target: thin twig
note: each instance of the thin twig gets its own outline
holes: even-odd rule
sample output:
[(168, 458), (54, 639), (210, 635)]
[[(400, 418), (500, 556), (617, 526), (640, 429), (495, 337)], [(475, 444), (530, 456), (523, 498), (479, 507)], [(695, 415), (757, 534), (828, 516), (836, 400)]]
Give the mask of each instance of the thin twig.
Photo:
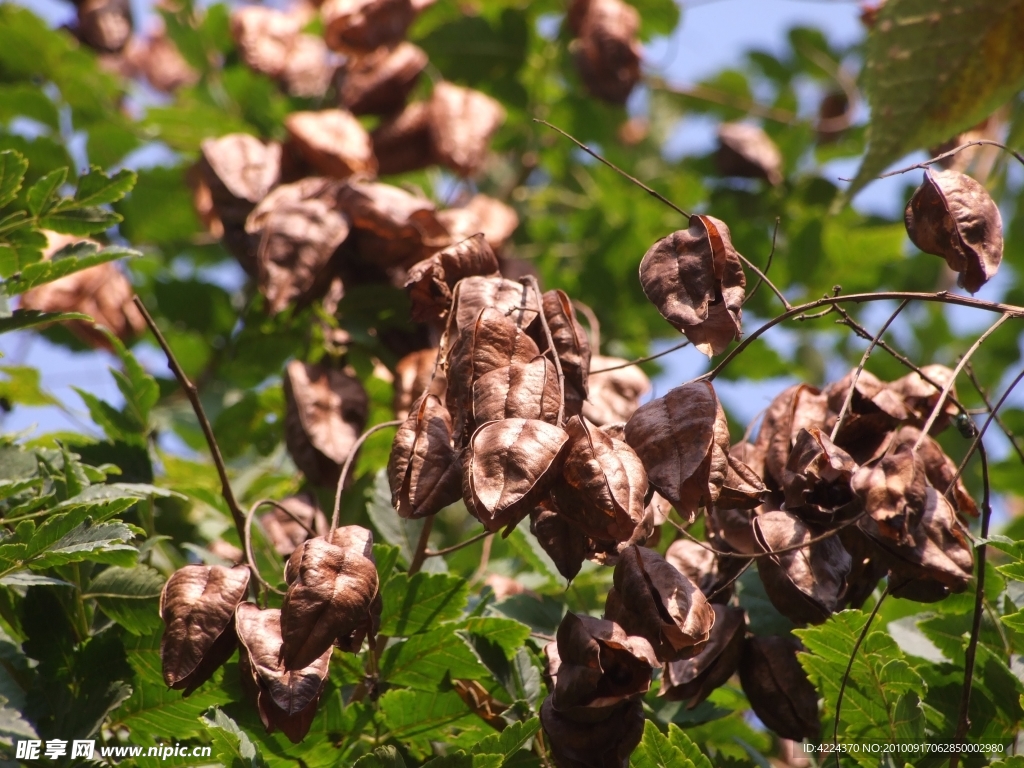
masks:
[(749, 554), (717, 550), (694, 536), (684, 527), (668, 517), (668, 522), (685, 536), (705, 549), (719, 557), (749, 560), (804, 549), (832, 537), (845, 528), (856, 523), (867, 515), (867, 511), (862, 512), (820, 535), (813, 537), (806, 542), (777, 549), (771, 549), (755, 554)]
[(853, 375), (849, 389), (830, 435), (830, 440), (834, 442), (851, 405), (857, 382), (875, 346), (895, 319), (909, 303), (910, 299), (904, 299), (886, 321), (875, 336), (871, 340), (861, 359), (859, 364)]
[(684, 347), (688, 346), (691, 342), (687, 339), (684, 340), (660, 352), (654, 354), (639, 358), (617, 365), (590, 371), (590, 375), (608, 372), (625, 368), (646, 362), (652, 361)]
[(279, 595), (284, 595), (284, 592), (276, 588), (263, 579), (258, 569), (252, 547), (251, 536), (252, 521), (255, 513), (261, 506), (268, 503), (268, 500), (262, 499), (256, 502), (249, 508), (244, 521), (243, 550), (246, 561), (252, 573), (255, 577), (257, 581), (266, 591), (273, 592)]
[[(889, 595), (889, 586), (887, 585), (872, 610), (852, 650), (850, 658), (842, 679), (837, 698), (834, 721), (832, 744), (838, 744), (838, 732), (842, 702), (849, 677), (856, 655), (868, 632), (870, 627), (884, 600)], [(839, 751), (837, 749), (835, 755), (837, 767), (839, 766)]]
[[(775, 224), (773, 232), (771, 249), (764, 270), (764, 275), (767, 275), (772, 263), (776, 247), (777, 236), (780, 224), (780, 217), (776, 217)], [(742, 303), (744, 305), (753, 298), (765, 279), (759, 278), (758, 282), (746, 297)]]
[(591, 349), (594, 354), (599, 354), (601, 341), (600, 328), (600, 322), (595, 312), (586, 304), (576, 299), (571, 299), (572, 304), (576, 310), (583, 314), (587, 321), (589, 330), (589, 341)]
[(468, 539), (451, 546), (438, 550), (426, 550), (424, 556), (426, 558), (441, 556), (449, 554), (471, 545), (489, 536), (493, 535), (494, 532), (484, 531)]
[[(975, 661), (980, 632), (983, 607), (987, 545), (983, 543), (977, 547), (978, 557), (978, 573), (976, 581), (975, 605), (970, 638), (965, 655), (965, 674), (957, 726), (952, 742), (955, 746), (964, 742), (970, 724), (969, 717), (969, 709), (972, 690)], [(979, 457), (981, 462), (983, 490), (981, 525), (981, 538), (987, 540), (991, 515), (990, 492), (988, 461), (983, 442), (979, 446)], [(955, 750), (950, 759), (949, 768), (956, 768), (961, 754)]]
[(711, 594), (705, 596), (705, 600), (709, 602), (739, 579), (751, 566), (754, 562), (754, 559), (749, 559), (735, 575), (712, 591)]
[[(559, 393), (560, 397), (556, 425), (560, 427), (564, 424), (565, 392), (565, 378), (560, 358), (556, 349), (548, 322), (544, 312), (537, 313), (544, 333), (557, 375), (559, 384)], [(525, 286), (530, 285), (536, 291), (538, 303), (542, 304), (542, 295), (536, 278), (530, 274), (521, 278), (520, 282)]]
[(163, 335), (140, 298), (136, 295), (132, 300), (142, 315), (147, 325), (156, 338), (159, 345), (167, 358), (168, 366), (188, 397), (206, 440), (221, 483), (221, 493), (227, 505), (240, 539), (244, 538), (245, 528), (245, 517), (231, 487), (223, 457), (215, 438), (211, 424), (205, 413), (198, 394), (198, 390), (184, 372)]
[(426, 558), (427, 546), (434, 522), (434, 516), (428, 516), (424, 521), (417, 544), (407, 571), (407, 575), (411, 576), (420, 571)]
[(401, 426), (403, 422), (398, 419), (377, 424), (367, 430), (356, 440), (351, 449), (342, 468), (337, 485), (331, 522), (328, 538), (332, 536), (338, 525), (342, 493), (352, 465), (360, 447), (369, 436), (384, 428)]
[(928, 418), (921, 430), (920, 434), (912, 449), (915, 453), (924, 441), (939, 414), (943, 410), (946, 398), (953, 387), (957, 377), (971, 357), (989, 336), (1010, 318), (1010, 314), (1004, 314), (983, 333), (966, 352), (950, 376)]
[(924, 169), (933, 164), (956, 154), (973, 146), (989, 145), (997, 147), (1009, 153), (1024, 166), (1024, 156), (1001, 143), (989, 140), (972, 140), (928, 160), (903, 168), (880, 175), (879, 179), (885, 178), (919, 169)]
[(255, 504), (260, 505), (268, 505), (273, 506), (288, 516), (292, 520), (302, 527), (306, 531), (310, 537), (317, 537), (319, 534), (311, 527), (279, 502), (269, 499), (261, 499)]
[[(1008, 427), (1000, 416), (996, 413), (994, 417), (997, 424), (1011, 444), (1023, 464), (1024, 462), (1024, 452), (1018, 442), (1016, 436)], [(969, 378), (985, 405), (989, 414), (993, 411), (991, 403), (986, 392), (982, 387), (977, 379), (972, 367), (969, 363), (965, 369)]]

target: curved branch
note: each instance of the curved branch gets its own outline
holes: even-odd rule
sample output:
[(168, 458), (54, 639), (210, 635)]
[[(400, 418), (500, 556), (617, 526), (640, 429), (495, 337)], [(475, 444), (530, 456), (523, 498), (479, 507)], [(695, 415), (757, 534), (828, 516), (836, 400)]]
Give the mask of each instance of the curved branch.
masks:
[(285, 595), (286, 593), (276, 588), (266, 581), (261, 575), (256, 564), (251, 541), (251, 532), (253, 516), (259, 507), (269, 503), (275, 503), (265, 499), (262, 499), (255, 502), (249, 509), (245, 516), (244, 523), (243, 545), (244, 553), (248, 567), (259, 583), (266, 591), (275, 593), (279, 595)]
[(403, 422), (399, 420), (393, 420), (380, 423), (368, 429), (356, 440), (347, 457), (340, 474), (337, 486), (330, 528), (328, 536), (329, 539), (337, 527), (339, 520), (340, 508), (342, 493), (352, 465), (359, 449), (368, 437), (381, 429), (400, 426)]
[(424, 557), (427, 558), (446, 555), (471, 545), (485, 538), (494, 534), (494, 532), (485, 531), (468, 539), (446, 548), (434, 551), (429, 549), (425, 550)]
[(1024, 166), (1024, 157), (1018, 152), (1001, 143), (990, 140), (972, 140), (928, 160), (883, 174), (877, 177), (880, 179), (902, 174), (917, 169), (925, 169), (930, 165), (957, 154), (960, 152), (973, 146), (989, 145), (997, 147), (1012, 155), (1016, 159)]
[(776, 248), (777, 236), (780, 224), (780, 217), (776, 217), (772, 239), (772, 244), (771, 248), (762, 277), (758, 281), (758, 282), (751, 291), (744, 299), (741, 306), (746, 304), (755, 295), (762, 284), (767, 278), (766, 276), (771, 266)]

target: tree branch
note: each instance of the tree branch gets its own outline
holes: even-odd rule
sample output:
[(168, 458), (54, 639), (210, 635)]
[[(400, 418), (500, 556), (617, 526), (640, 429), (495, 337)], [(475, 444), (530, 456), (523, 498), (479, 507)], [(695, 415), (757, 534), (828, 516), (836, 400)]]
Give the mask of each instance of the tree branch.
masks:
[(356, 455), (358, 451), (367, 438), (376, 432), (384, 428), (400, 426), (404, 422), (397, 420), (378, 423), (367, 430), (356, 440), (347, 457), (340, 474), (336, 490), (335, 498), (328, 539), (332, 536), (338, 525), (340, 512), (341, 499), (344, 487)]

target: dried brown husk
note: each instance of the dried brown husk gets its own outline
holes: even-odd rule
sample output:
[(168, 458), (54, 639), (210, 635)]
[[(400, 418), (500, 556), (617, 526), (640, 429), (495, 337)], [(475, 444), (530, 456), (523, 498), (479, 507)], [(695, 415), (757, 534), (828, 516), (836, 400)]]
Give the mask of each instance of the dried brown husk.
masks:
[(317, 174), (342, 179), (355, 175), (374, 177), (377, 172), (377, 164), (369, 135), (356, 118), (349, 112), (338, 109), (292, 112), (285, 119), (284, 124), (289, 137), (289, 143)]
[(716, 507), (709, 511), (707, 521), (708, 538), (716, 548), (729, 550), (745, 554), (757, 554), (762, 551), (758, 546), (754, 537), (752, 522), (756, 514), (750, 510), (726, 509)]
[(761, 127), (743, 123), (721, 123), (718, 128), (717, 134), (719, 146), (716, 156), (716, 162), (720, 173), (725, 176), (732, 176), (764, 179), (774, 186), (782, 183), (782, 156), (777, 146)]
[[(795, 622), (815, 624), (825, 621), (836, 609), (846, 590), (846, 579), (852, 567), (852, 559), (834, 535), (808, 545), (815, 534), (799, 517), (787, 511), (773, 511), (754, 516), (753, 523), (755, 539), (762, 553), (785, 549), (789, 551), (757, 557), (757, 568), (767, 594), (773, 605), (785, 616)], [(806, 544), (797, 550), (790, 548)]]
[(562, 619), (556, 634), (555, 654), (551, 654), (551, 645), (546, 649), (549, 654), (549, 674), (555, 679), (551, 698), (554, 709), (574, 720), (592, 722), (604, 719), (612, 709), (627, 701), (640, 698), (649, 690), (652, 670), (660, 665), (650, 644), (642, 637), (632, 636), (613, 621), (568, 612)]
[(542, 505), (535, 508), (530, 514), (530, 529), (544, 550), (552, 559), (561, 575), (570, 581), (577, 575), (588, 552), (588, 544), (586, 535), (566, 518), (555, 511)]
[(396, 419), (404, 420), (408, 417), (413, 404), (428, 388), (435, 370), (438, 354), (438, 348), (431, 348), (416, 351), (404, 356), (397, 364), (395, 370), (394, 395), (394, 406)]
[(337, 529), (328, 537), (317, 537), (304, 542), (293, 553), (286, 564), (285, 577), (289, 586), (282, 605), (281, 630), (283, 641), (280, 652), (285, 668), (291, 670), (307, 667), (336, 644), (350, 652), (358, 652), (366, 635), (373, 637), (379, 624), (378, 577), (372, 550), (373, 538), (371, 531), (359, 526), (344, 526)]
[(398, 430), (394, 439), (388, 463), (388, 474), (392, 495), (392, 503), (399, 516), (406, 518), (419, 518), (432, 515), (461, 498), (462, 492), (461, 462), (453, 446), (451, 417), (441, 398), (431, 393), (424, 393), (414, 405), (410, 413)]
[(255, 208), (246, 221), (246, 232), (258, 238), (257, 261), (258, 286), (267, 299), (268, 309), (275, 314), (293, 305), (304, 305), (325, 292), (332, 276), (328, 266), (337, 250), (350, 234), (350, 223), (344, 213), (337, 210), (335, 202), (339, 182), (329, 179), (312, 177), (277, 187)]
[(173, 689), (184, 689), (185, 697), (210, 678), (213, 674), (233, 653), (237, 643), (234, 621), (235, 608), (246, 596), (251, 574), (247, 566), (228, 567), (200, 565), (187, 565), (177, 570), (165, 584), (161, 591), (159, 611), (165, 625), (161, 641), (161, 660), (164, 682)]
[(625, 425), (625, 440), (641, 458), (651, 485), (682, 514), (693, 520), (699, 507), (713, 505), (717, 500), (726, 476), (729, 436), (725, 415), (711, 384), (701, 380), (672, 389), (665, 395), (638, 408)]
[(286, 403), (285, 426), (285, 441), (293, 460), (306, 477), (314, 484), (332, 486), (337, 484), (341, 467), (365, 426), (368, 412), (368, 397), (360, 381), (345, 371), (329, 368), (322, 364), (311, 365), (296, 360), (288, 363), (283, 381)]
[(289, 95), (301, 98), (319, 99), (323, 97), (330, 86), (337, 67), (331, 61), (331, 55), (322, 38), (311, 34), (300, 34), (295, 39), (280, 77), (280, 81)]
[(234, 614), (241, 646), (240, 665), (243, 687), (255, 698), (260, 717), (268, 733), (279, 729), (294, 743), (300, 742), (309, 731), (327, 678), (331, 648), (302, 668), (288, 669), (282, 664), (282, 611), (275, 609), (260, 609), (252, 603), (241, 603)]
[[(953, 371), (940, 363), (923, 366), (920, 373), (914, 371), (889, 384), (889, 388), (902, 399), (909, 413), (909, 420), (914, 426), (923, 427), (937, 404), (942, 387), (946, 386), (952, 377)], [(930, 434), (937, 434), (946, 428), (959, 413), (959, 409), (952, 401), (957, 399), (955, 384), (950, 390), (941, 410), (930, 430)], [(921, 372), (939, 387), (938, 388), (924, 379)]]
[(582, 15), (577, 11), (578, 22), (572, 25), (578, 30), (579, 41), (576, 45), (576, 61), (581, 77), (590, 93), (596, 97), (614, 104), (624, 104), (641, 75), (640, 69), (641, 55), (636, 35), (639, 28), (640, 16), (636, 9), (620, 0), (589, 0)]
[(616, 543), (630, 541), (645, 518), (645, 498), (648, 487), (647, 477), (641, 460), (629, 445), (609, 435), (575, 415), (566, 424), (569, 442), (561, 477), (552, 488), (551, 494), (557, 510), (593, 540)]
[[(651, 382), (644, 372), (637, 366), (624, 359), (592, 354), (589, 366), (593, 372), (588, 375), (589, 393), (582, 406), (582, 415), (593, 423), (601, 426), (624, 422), (630, 418), (639, 406), (641, 398), (651, 390)], [(608, 367), (615, 369), (605, 371)]]
[[(565, 292), (556, 289), (545, 292), (542, 296), (541, 306), (554, 344), (554, 350), (560, 361), (567, 388), (571, 387), (581, 400), (585, 399), (589, 392), (588, 381), (591, 358), (591, 348), (586, 332), (578, 321), (571, 301)], [(542, 351), (547, 351), (547, 341), (541, 325), (540, 317), (535, 317), (530, 329)]]
[(260, 521), (266, 535), (277, 553), (283, 557), (289, 557), (299, 545), (311, 537), (310, 530), (320, 537), (328, 532), (328, 522), (320, 509), (315, 495), (308, 491), (282, 499), (279, 503), (290, 515), (273, 505), (271, 511), (261, 516)]
[(711, 593), (719, 580), (719, 562), (717, 556), (707, 546), (686, 538), (681, 538), (672, 542), (666, 551), (664, 557), (666, 561), (696, 585), (706, 595)]
[(783, 486), (786, 508), (806, 522), (819, 523), (831, 523), (859, 511), (859, 505), (850, 505), (855, 496), (849, 484), (858, 466), (851, 456), (833, 443), (826, 434), (816, 427), (803, 428), (798, 432), (783, 475)]
[(469, 276), (500, 276), (497, 258), (482, 233), (477, 233), (439, 251), (411, 267), (405, 286), (412, 303), (412, 318), (419, 322), (432, 322), (443, 318), (451, 307), (452, 291), (459, 280)]
[(856, 524), (842, 528), (837, 535), (851, 557), (852, 569), (847, 579), (847, 589), (843, 599), (843, 606), (859, 609), (878, 587), (879, 581), (887, 575), (889, 569), (886, 563), (889, 559), (883, 550), (873, 544), (870, 538)]
[(125, 47), (131, 37), (133, 24), (130, 1), (126, 0), (86, 0), (78, 3), (78, 26), (77, 30), (79, 38), (90, 47), (102, 53), (118, 53)]
[(823, 426), (828, 416), (828, 397), (817, 389), (805, 384), (799, 384), (788, 388), (778, 395), (768, 407), (754, 445), (763, 457), (763, 472), (759, 473), (776, 487), (781, 489), (785, 476), (785, 468), (795, 439), (800, 430)]
[(401, 110), (428, 62), (428, 57), (424, 51), (411, 43), (404, 41), (392, 48), (382, 47), (368, 55), (352, 57), (341, 72), (341, 78), (338, 88), (338, 95), (341, 105), (356, 115), (370, 114), (379, 115), (388, 115)]
[(906, 207), (905, 222), (910, 240), (924, 252), (943, 257), (951, 269), (959, 273), (958, 285), (975, 294), (997, 272), (1003, 255), (1002, 221), (998, 207), (983, 185), (971, 177), (954, 170), (936, 171), (925, 170), (923, 184), (917, 189)]
[(562, 428), (538, 420), (508, 419), (482, 425), (473, 433), (468, 446), (468, 455), (463, 457), (464, 473), (463, 496), (468, 509), (490, 532), (506, 527), (510, 530), (535, 507), (550, 489), (561, 470), (569, 437)]
[(233, 10), (231, 18), (231, 32), (243, 61), (252, 69), (280, 81), (291, 95), (303, 97), (322, 97), (329, 84), (335, 68), (328, 62), (328, 50), (322, 38), (301, 32), (311, 18), (308, 9), (302, 8), (288, 13), (258, 6), (247, 6)]
[(363, 260), (373, 266), (386, 267), (399, 264), (410, 265), (450, 243), (447, 232), (438, 219), (435, 205), (425, 198), (388, 184), (350, 181), (339, 193), (339, 207), (347, 213), (359, 235), (359, 250)]
[(781, 737), (797, 741), (816, 740), (820, 732), (817, 693), (795, 655), (803, 648), (795, 638), (778, 636), (750, 636), (745, 641), (739, 669), (741, 684), (754, 712), (763, 723)]
[(454, 679), (451, 684), (455, 692), (463, 701), (472, 712), (497, 730), (502, 730), (510, 724), (502, 715), (510, 706), (496, 699), (480, 682), (473, 680)]
[(630, 755), (642, 739), (645, 719), (642, 703), (638, 701), (623, 704), (616, 708), (596, 728), (593, 722), (577, 722), (555, 710), (550, 696), (545, 699), (539, 716), (550, 747), (551, 756), (557, 768), (628, 768)]
[(560, 401), (558, 379), (555, 367), (547, 357), (539, 356), (527, 363), (518, 363), (493, 370), (477, 378), (473, 384), (473, 423), (479, 425), (491, 421), (509, 418), (535, 419), (554, 424), (557, 420)]
[(691, 216), (688, 230), (680, 230), (658, 241), (647, 251), (640, 265), (640, 280), (646, 296), (671, 325), (684, 333), (697, 349), (710, 357), (724, 351), (733, 340), (739, 338), (746, 280), (738, 253), (732, 244), (730, 231), (725, 223), (712, 216)]
[(703, 701), (717, 688), (726, 683), (738, 669), (742, 652), (746, 627), (745, 613), (742, 609), (721, 605), (713, 605), (715, 620), (709, 641), (702, 651), (693, 658), (670, 662), (665, 666), (658, 695), (670, 701), (687, 702), (687, 709), (693, 709)]
[(411, 0), (326, 0), (320, 8), (325, 29), (324, 34), (328, 45), (333, 50), (352, 53), (371, 52), (382, 46), (396, 44), (403, 39), (409, 26), (419, 9)]
[(730, 450), (727, 456), (726, 472), (721, 491), (717, 500), (716, 504), (724, 507), (738, 509), (753, 509), (760, 505), (768, 491), (762, 479), (757, 473)]
[[(528, 327), (532, 319), (541, 309), (536, 292), (520, 283), (500, 277), (489, 277), (471, 276), (460, 281), (453, 292), (452, 307), (448, 323), (448, 335), (450, 343), (455, 341), (455, 333), (471, 327), (477, 321), (481, 311), (486, 308), (496, 310), (510, 320), (518, 327), (524, 329)], [(535, 351), (531, 357), (540, 352), (534, 343)], [(491, 319), (490, 323), (496, 323), (497, 319)]]
[(499, 252), (519, 225), (519, 217), (515, 210), (501, 201), (483, 194), (478, 194), (473, 196), (463, 208), (454, 210), (464, 211), (474, 218), (476, 222), (471, 233), (482, 232), (488, 243), (495, 252)]
[(665, 662), (694, 657), (708, 642), (715, 619), (715, 613), (703, 594), (693, 582), (653, 550), (636, 546), (622, 553), (614, 573), (614, 586), (607, 598), (605, 616), (621, 625), (629, 634), (642, 636), (650, 642), (659, 660)]
[(483, 166), (492, 136), (504, 121), (507, 114), (500, 103), (483, 93), (446, 82), (440, 82), (435, 85), (430, 102), (430, 125), (434, 150), (438, 161), (459, 175), (474, 176)]
[[(122, 341), (128, 341), (146, 330), (145, 321), (133, 303), (135, 291), (128, 279), (111, 261), (93, 266), (31, 289), (20, 296), (21, 309), (58, 313), (68, 312), (81, 313), (92, 317), (94, 322), (76, 320), (65, 323), (65, 327), (83, 342), (93, 348), (113, 350), (110, 339), (97, 325), (107, 329)], [(48, 260), (65, 248), (80, 243), (98, 244), (91, 240), (63, 235), (46, 231), (47, 246), (43, 254), (44, 259)]]
[(160, 30), (143, 39), (133, 37), (124, 51), (124, 55), (130, 67), (137, 73), (143, 75), (153, 88), (164, 93), (171, 93), (184, 86), (193, 85), (199, 80), (199, 73), (188, 64), (177, 47), (164, 31)]
[(849, 96), (843, 91), (834, 91), (825, 95), (819, 105), (817, 128), (817, 139), (820, 144), (830, 144), (836, 142), (851, 125), (853, 112)]
[(378, 161), (378, 170), (381, 175), (388, 175), (404, 173), (428, 167), (436, 161), (430, 123), (430, 106), (425, 102), (412, 102), (397, 114), (382, 121), (373, 131), (371, 135), (375, 155)]
[[(917, 452), (924, 465), (925, 476), (929, 485), (945, 495), (952, 482), (953, 487), (951, 500), (957, 512), (964, 516), (977, 517), (979, 513), (977, 505), (964, 484), (962, 477), (957, 475), (957, 465), (944, 451), (939, 443), (929, 435), (924, 437)], [(920, 430), (912, 426), (904, 426), (897, 431), (893, 439), (894, 445), (906, 444), (915, 445), (921, 436)]]
[(842, 446), (861, 464), (876, 456), (867, 451), (878, 451), (880, 446), (884, 446), (886, 434), (900, 422), (906, 420), (910, 415), (902, 397), (887, 384), (866, 370), (861, 370), (859, 376), (855, 369), (838, 381), (825, 388), (829, 409), (838, 415), (848, 395), (853, 377), (858, 375), (848, 413), (836, 437), (836, 444)]
[(927, 491), (926, 471), (923, 460), (913, 449), (912, 444), (905, 443), (873, 465), (860, 468), (854, 475), (851, 482), (852, 488), (864, 505), (864, 509), (877, 526), (876, 533), (901, 546), (914, 546), (914, 531), (918, 528), (926, 501)]

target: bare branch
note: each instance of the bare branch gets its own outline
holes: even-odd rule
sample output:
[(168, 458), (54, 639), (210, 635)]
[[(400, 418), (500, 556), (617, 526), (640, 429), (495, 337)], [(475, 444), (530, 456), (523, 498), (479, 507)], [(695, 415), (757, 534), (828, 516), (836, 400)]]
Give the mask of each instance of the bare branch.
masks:
[(351, 468), (358, 451), (367, 438), (376, 432), (384, 428), (401, 426), (403, 422), (398, 419), (377, 424), (365, 431), (355, 442), (348, 455), (341, 471), (337, 485), (330, 529), (328, 537), (330, 537), (338, 526), (342, 493)]
[(493, 534), (495, 532), (485, 531), (468, 539), (446, 548), (438, 550), (426, 550), (424, 556), (426, 558), (441, 556), (449, 554), (469, 546)]
[(933, 164), (956, 154), (973, 146), (987, 145), (997, 147), (1009, 153), (1024, 166), (1024, 156), (1001, 143), (990, 140), (972, 140), (928, 160), (903, 168), (880, 175), (879, 179), (901, 174), (918, 169), (924, 169)]
[(772, 239), (772, 246), (764, 270), (763, 276), (759, 278), (758, 282), (744, 300), (743, 305), (752, 299), (764, 281), (767, 279), (766, 276), (771, 266), (776, 248), (776, 244), (780, 221), (780, 217), (776, 217)]

